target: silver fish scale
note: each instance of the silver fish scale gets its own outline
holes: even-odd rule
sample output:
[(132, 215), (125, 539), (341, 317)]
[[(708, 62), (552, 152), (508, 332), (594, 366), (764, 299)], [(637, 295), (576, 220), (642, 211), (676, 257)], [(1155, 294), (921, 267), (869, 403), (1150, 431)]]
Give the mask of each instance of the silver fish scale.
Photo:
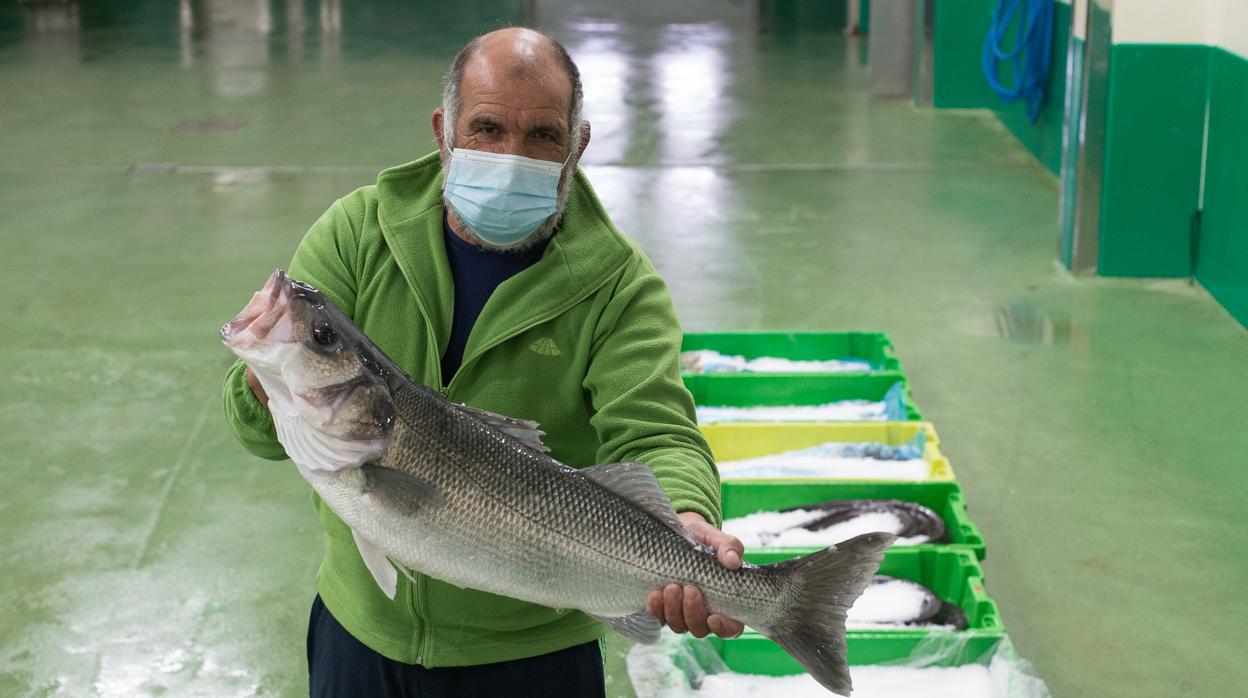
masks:
[(558, 608), (575, 608), (607, 616), (629, 615), (643, 610), (647, 593), (671, 581), (697, 584), (706, 595), (708, 607), (761, 628), (768, 626), (786, 595), (786, 576), (776, 569), (751, 567), (735, 571), (726, 570), (707, 549), (697, 546), (638, 505), (466, 413), (429, 389), (401, 380), (391, 385), (398, 416), (392, 441), (378, 463), (432, 484), (443, 499), (435, 505), (396, 507), (362, 491), (365, 477), (357, 471), (345, 471), (313, 481), (313, 485), (345, 522), (397, 562), (445, 581)]

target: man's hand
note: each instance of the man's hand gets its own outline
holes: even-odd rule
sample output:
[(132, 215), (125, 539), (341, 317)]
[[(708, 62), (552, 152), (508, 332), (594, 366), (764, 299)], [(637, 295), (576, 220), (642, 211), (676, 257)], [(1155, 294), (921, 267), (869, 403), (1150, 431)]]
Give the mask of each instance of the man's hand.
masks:
[(249, 366), (246, 370), (246, 380), (253, 393), (262, 405), (267, 408), (269, 400), (267, 394)]
[[(701, 591), (694, 585), (683, 586), (673, 583), (660, 590), (651, 591), (647, 603), (647, 610), (677, 633), (689, 632), (700, 639), (712, 633), (724, 638), (735, 638), (743, 632), (744, 624), (720, 614), (708, 614)], [(741, 567), (744, 548), (740, 540), (716, 528), (695, 512), (683, 512), (677, 515), (694, 539), (714, 549), (720, 562), (729, 569), (737, 569)]]

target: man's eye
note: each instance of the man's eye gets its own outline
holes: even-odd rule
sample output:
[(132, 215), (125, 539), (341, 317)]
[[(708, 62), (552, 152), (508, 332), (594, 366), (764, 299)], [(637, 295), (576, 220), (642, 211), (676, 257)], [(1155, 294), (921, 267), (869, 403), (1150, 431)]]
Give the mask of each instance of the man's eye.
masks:
[(493, 126), (485, 126), (481, 128), (482, 132), (488, 135), (496, 135), (499, 131), (497, 127)]

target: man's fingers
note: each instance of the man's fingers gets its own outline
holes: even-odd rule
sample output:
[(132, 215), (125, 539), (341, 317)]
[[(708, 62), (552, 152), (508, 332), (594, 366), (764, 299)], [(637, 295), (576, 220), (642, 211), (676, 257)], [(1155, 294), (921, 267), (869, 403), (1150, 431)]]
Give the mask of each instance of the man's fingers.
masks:
[(721, 564), (730, 569), (737, 569), (741, 567), (744, 550), (744, 546), (738, 538), (717, 529), (711, 528), (707, 537), (709, 543), (716, 551)]
[(647, 601), (647, 611), (653, 615), (659, 620), (660, 624), (666, 624), (664, 611), (663, 594), (662, 590), (655, 589), (649, 595)]
[(683, 595), (680, 585), (670, 584), (663, 590), (664, 610), (664, 615), (666, 622), (673, 632), (684, 633), (688, 629), (683, 617)]
[(740, 622), (719, 614), (713, 614), (707, 619), (708, 627), (718, 636), (725, 639), (732, 639), (741, 635), (744, 629), (744, 624)]
[(741, 567), (744, 550), (742, 542), (737, 538), (716, 528), (699, 517), (695, 520), (691, 517), (684, 521), (686, 528), (695, 540), (714, 549), (720, 562), (728, 569), (737, 569)]
[(683, 619), (690, 633), (698, 638), (705, 638), (710, 632), (707, 623), (707, 613), (700, 590), (695, 586), (685, 586), (683, 592)]

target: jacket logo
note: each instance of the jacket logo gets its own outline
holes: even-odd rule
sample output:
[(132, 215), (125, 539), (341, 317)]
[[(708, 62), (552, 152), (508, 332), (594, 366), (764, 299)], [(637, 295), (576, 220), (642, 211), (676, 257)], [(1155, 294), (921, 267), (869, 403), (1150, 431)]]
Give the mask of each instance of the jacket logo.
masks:
[(540, 355), (549, 356), (558, 356), (562, 355), (562, 351), (551, 338), (545, 337), (539, 339), (529, 346), (530, 350)]

